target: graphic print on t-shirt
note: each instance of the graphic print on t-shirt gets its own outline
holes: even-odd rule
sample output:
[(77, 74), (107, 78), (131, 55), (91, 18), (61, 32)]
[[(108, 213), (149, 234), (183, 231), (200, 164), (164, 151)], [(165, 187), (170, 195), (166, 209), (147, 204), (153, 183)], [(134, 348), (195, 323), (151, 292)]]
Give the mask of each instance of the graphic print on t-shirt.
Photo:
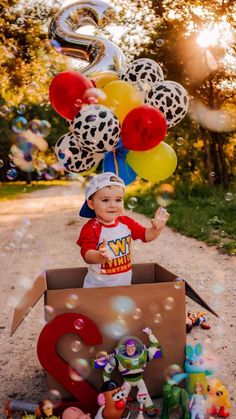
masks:
[[(107, 244), (113, 255), (113, 257), (107, 261), (103, 262), (101, 265), (102, 274), (107, 275), (115, 274), (123, 272), (126, 272), (131, 269), (130, 249), (131, 241), (131, 233), (126, 236), (113, 240), (108, 240)], [(98, 249), (104, 245), (100, 242)]]

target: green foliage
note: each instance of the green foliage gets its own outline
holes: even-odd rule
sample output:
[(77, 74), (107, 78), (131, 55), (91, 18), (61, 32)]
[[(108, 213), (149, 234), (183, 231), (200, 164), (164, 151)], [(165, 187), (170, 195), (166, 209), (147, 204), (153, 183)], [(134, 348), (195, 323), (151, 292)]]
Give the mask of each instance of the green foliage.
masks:
[(21, 103), (48, 103), (48, 87), (53, 75), (65, 69), (66, 63), (66, 59), (56, 52), (54, 48), (51, 46), (47, 36), (47, 28), (51, 18), (55, 13), (60, 3), (54, 1), (54, 7), (49, 7), (45, 0), (40, 0), (36, 3), (13, 1), (6, 8), (2, 3), (0, 7), (0, 64), (1, 74), (0, 97), (1, 102), (6, 103), (8, 107), (19, 105)]
[[(234, 131), (236, 126), (236, 98), (234, 93), (235, 89), (235, 46), (233, 42), (233, 34), (236, 25), (235, 21), (236, 3), (232, 0), (218, 0), (214, 2), (207, 0), (202, 1), (168, 0), (152, 1), (146, 2), (145, 6), (149, 8), (148, 15), (141, 0), (133, 0), (132, 6), (119, 0), (115, 0), (121, 10), (121, 22), (125, 25), (126, 31), (123, 37), (121, 46), (127, 45), (136, 58), (145, 56), (154, 60), (159, 63), (164, 71), (165, 79), (176, 81), (183, 85), (191, 96), (190, 118), (186, 118), (179, 124), (169, 130), (167, 141), (174, 147), (178, 154), (179, 162), (178, 170), (180, 175), (185, 177), (189, 176), (192, 181), (208, 182), (209, 185), (222, 184), (227, 188), (235, 174), (235, 154), (232, 148), (232, 141), (235, 145)], [(201, 47), (197, 41), (199, 34), (203, 29), (218, 30), (220, 34), (216, 41), (207, 47)], [(222, 111), (227, 110), (232, 121), (225, 130), (221, 126), (221, 117), (224, 118), (224, 114), (214, 114), (214, 111)], [(177, 144), (176, 139), (182, 136), (185, 142), (180, 148)], [(144, 14), (141, 24), (136, 24), (135, 13), (140, 19), (140, 14)], [(201, 116), (197, 114), (194, 106), (198, 105), (200, 100)], [(131, 41), (135, 37), (135, 46)], [(158, 40), (163, 41), (158, 44)], [(215, 118), (213, 123), (211, 118)]]
[(171, 215), (168, 221), (168, 225), (177, 231), (187, 236), (203, 241), (209, 245), (215, 245), (223, 251), (233, 254), (236, 254), (236, 227), (235, 206), (236, 194), (232, 192), (232, 199), (227, 202), (224, 188), (219, 187), (215, 188), (210, 188), (205, 185), (195, 183), (190, 185), (186, 183), (177, 184), (174, 191), (174, 195), (166, 199), (164, 195), (159, 192), (160, 185), (154, 185), (149, 182), (138, 181), (132, 186), (128, 187), (125, 199), (126, 207), (129, 207), (129, 201), (131, 197), (137, 197), (138, 202), (133, 211), (142, 213), (152, 218), (158, 206), (167, 204), (168, 211)]

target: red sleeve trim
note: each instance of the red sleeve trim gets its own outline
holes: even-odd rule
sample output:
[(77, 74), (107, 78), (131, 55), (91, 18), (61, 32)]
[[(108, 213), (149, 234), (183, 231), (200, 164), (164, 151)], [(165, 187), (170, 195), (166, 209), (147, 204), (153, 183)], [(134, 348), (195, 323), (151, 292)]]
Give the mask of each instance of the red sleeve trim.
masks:
[(81, 254), (83, 258), (88, 250), (96, 250), (98, 244), (102, 226), (97, 220), (91, 219), (82, 227), (79, 237), (76, 242), (81, 248)]
[(131, 218), (127, 216), (121, 216), (120, 218), (119, 216), (119, 221), (127, 226), (131, 231), (131, 235), (134, 240), (140, 239), (141, 240), (144, 242), (146, 242), (145, 233), (146, 229), (147, 228), (137, 222)]

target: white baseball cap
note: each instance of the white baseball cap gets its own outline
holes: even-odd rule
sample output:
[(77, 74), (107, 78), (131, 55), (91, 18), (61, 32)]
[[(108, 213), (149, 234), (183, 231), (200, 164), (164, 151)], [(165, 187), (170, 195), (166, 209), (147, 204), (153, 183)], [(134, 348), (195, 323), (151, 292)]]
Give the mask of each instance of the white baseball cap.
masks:
[(112, 186), (117, 186), (121, 187), (125, 190), (125, 184), (123, 180), (115, 174), (111, 172), (104, 172), (106, 173), (99, 174), (93, 177), (92, 179), (87, 185), (85, 189), (85, 196), (86, 200), (83, 205), (81, 209), (79, 215), (82, 217), (89, 218), (93, 218), (96, 216), (95, 211), (88, 207), (87, 201), (94, 193), (105, 187)]

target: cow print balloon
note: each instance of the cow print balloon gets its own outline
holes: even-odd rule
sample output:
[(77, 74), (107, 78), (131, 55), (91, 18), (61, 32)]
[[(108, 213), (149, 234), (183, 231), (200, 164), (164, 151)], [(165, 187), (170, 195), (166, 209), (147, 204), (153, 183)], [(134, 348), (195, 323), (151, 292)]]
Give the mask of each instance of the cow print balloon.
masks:
[(138, 59), (132, 62), (125, 72), (121, 75), (121, 79), (122, 79), (130, 83), (139, 89), (143, 97), (144, 97), (149, 90), (156, 84), (161, 81), (164, 80), (164, 76), (161, 67), (154, 61), (150, 59), (142, 58), (143, 59)]
[(158, 109), (163, 113), (166, 118), (168, 127), (172, 127), (177, 124), (183, 119), (186, 114), (188, 110), (188, 106), (189, 102), (188, 95), (184, 87), (177, 83), (173, 81), (164, 81), (159, 83), (155, 86), (147, 93), (145, 98), (145, 102), (154, 107)]
[(78, 139), (81, 146), (93, 152), (102, 153), (113, 150), (118, 142), (120, 135), (120, 124), (115, 114), (107, 107), (100, 105), (90, 105), (81, 109), (72, 122), (71, 128)]
[(72, 132), (68, 132), (60, 138), (57, 142), (55, 146), (55, 153), (60, 164), (66, 171), (80, 173), (91, 170), (92, 168), (97, 166), (99, 162), (102, 158), (102, 155), (94, 153), (81, 147), (78, 140)]

